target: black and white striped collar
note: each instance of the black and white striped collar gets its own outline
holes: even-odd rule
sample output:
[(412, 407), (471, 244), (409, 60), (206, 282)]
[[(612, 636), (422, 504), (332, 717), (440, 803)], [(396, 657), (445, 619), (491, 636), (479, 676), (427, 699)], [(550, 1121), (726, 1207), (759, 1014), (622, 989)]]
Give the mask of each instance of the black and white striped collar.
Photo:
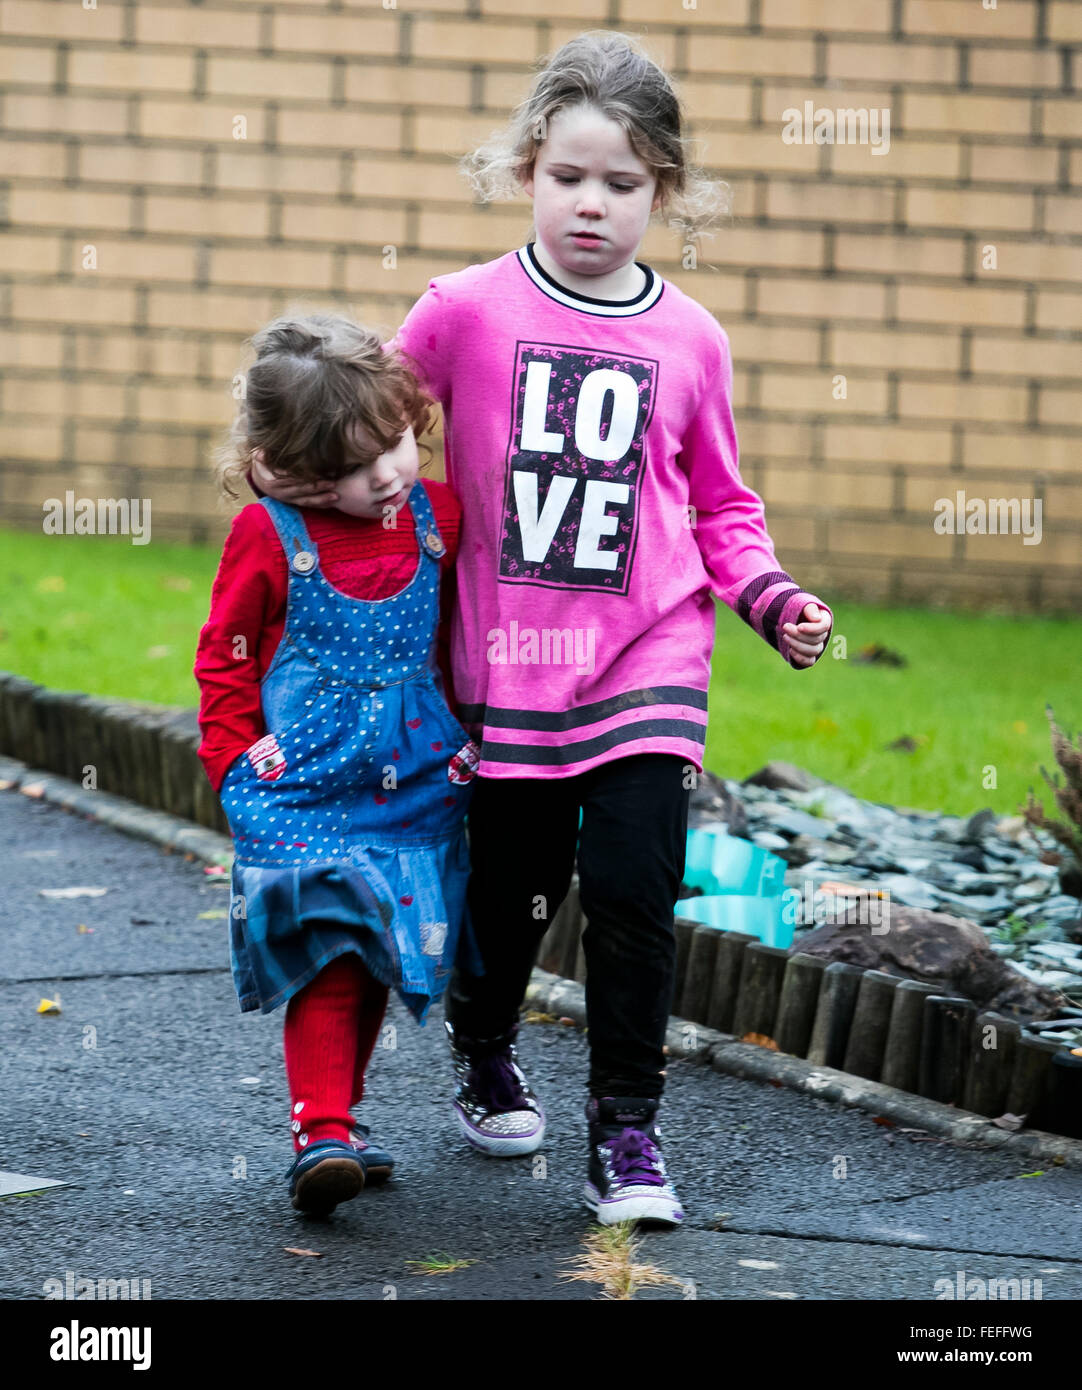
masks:
[(651, 308), (660, 299), (664, 286), (662, 278), (649, 266), (641, 262), (635, 262), (645, 273), (646, 283), (637, 296), (627, 300), (609, 300), (583, 295), (560, 284), (541, 267), (534, 252), (534, 242), (529, 242), (516, 253), (523, 270), (540, 290), (554, 300), (568, 307), (599, 316), (628, 317), (640, 314)]

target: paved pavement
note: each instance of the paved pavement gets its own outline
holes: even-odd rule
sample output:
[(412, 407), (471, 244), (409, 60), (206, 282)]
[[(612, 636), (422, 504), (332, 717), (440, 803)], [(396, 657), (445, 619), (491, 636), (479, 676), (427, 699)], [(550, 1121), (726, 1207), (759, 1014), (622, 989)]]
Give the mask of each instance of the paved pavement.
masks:
[[(523, 1061), (549, 1112), (549, 1135), (541, 1155), (514, 1161), (485, 1160), (460, 1142), (448, 1102), (450, 1067), (437, 1016), (421, 1030), (394, 1000), (387, 1021), (394, 1026), (374, 1058), (363, 1116), (399, 1159), (398, 1176), (318, 1222), (291, 1211), (282, 1178), (291, 1158), (280, 1017), (239, 1014), (226, 962), (226, 888), (212, 884), (200, 865), (11, 790), (0, 794), (0, 836), (5, 844), (0, 963), (0, 1094), (6, 1119), (0, 1169), (70, 1184), (0, 1201), (0, 1299), (40, 1299), (50, 1278), (151, 1280), (153, 1299), (598, 1299), (601, 1286), (564, 1278), (592, 1224), (580, 1196), (585, 1174), (585, 1037), (569, 1026), (538, 1022), (523, 1029)], [(966, 1150), (876, 1123), (873, 1117), (782, 1088), (727, 1077), (689, 1062), (672, 1063), (663, 1117), (666, 1153), (690, 1217), (681, 1231), (644, 1233), (638, 1257), (669, 1272), (678, 1283), (639, 1291), (638, 1300), (938, 1300), (945, 1280), (1039, 1280), (1043, 1301), (1082, 1297), (1082, 1171), (1032, 1165), (1007, 1152)], [(408, 1262), (438, 1255), (474, 1262), (441, 1276), (421, 1275)], [(41, 888), (106, 887), (101, 897), (47, 898)], [(39, 1000), (60, 995), (60, 1014), (37, 1014)], [(317, 1250), (322, 1259), (288, 1254), (285, 1247)]]

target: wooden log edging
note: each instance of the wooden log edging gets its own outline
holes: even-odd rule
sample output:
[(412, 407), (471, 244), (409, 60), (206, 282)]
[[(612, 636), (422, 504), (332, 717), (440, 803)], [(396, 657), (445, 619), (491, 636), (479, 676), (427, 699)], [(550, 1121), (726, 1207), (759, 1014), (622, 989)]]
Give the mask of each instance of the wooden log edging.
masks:
[[(989, 1119), (879, 1083), (750, 1044), (699, 1024), (673, 1017), (667, 1030), (666, 1046), (671, 1057), (702, 1063), (723, 1074), (765, 1083), (780, 1084), (818, 1098), (841, 1104), (968, 1146), (1010, 1150), (1022, 1156), (1082, 1168), (1082, 1140), (1032, 1129), (1014, 1132), (996, 1127)], [(534, 967), (525, 1001), (534, 1009), (569, 1019), (582, 1028), (586, 1023), (584, 986)]]
[(54, 773), (87, 788), (170, 814), (228, 836), (228, 823), (196, 753), (200, 740), (196, 710), (100, 698), (81, 693), (53, 690), (10, 672), (0, 671), (0, 755), (14, 758), (39, 772)]
[[(742, 933), (719, 931), (676, 917), (677, 969), (673, 1001), (684, 1022), (727, 1037), (755, 1034), (776, 1044), (778, 1057), (799, 1058), (813, 1066), (939, 1103), (972, 1104), (979, 1115), (1006, 1113), (1027, 1117), (1028, 1124), (1070, 1136), (1082, 1129), (1082, 1070), (1064, 1045), (1028, 1036), (1011, 1021), (980, 1015), (969, 1001), (939, 998), (931, 987), (836, 963), (826, 965), (798, 952), (780, 952)], [(13, 759), (4, 779), (18, 786), (33, 782), (38, 795), (124, 831), (215, 863), (231, 850), (227, 822), (197, 755), (199, 733), (195, 710), (99, 699), (79, 692), (56, 692), (13, 673), (0, 671), (0, 757)], [(539, 967), (581, 984), (586, 977), (577, 876), (539, 946)], [(980, 1029), (990, 1027), (1002, 1034), (1003, 1046), (981, 1049)]]
[[(822, 1071), (872, 1083), (990, 1121), (1006, 1113), (1024, 1117), (1031, 1128), (1082, 1138), (1082, 1069), (1065, 1045), (1027, 1035), (1016, 1021), (979, 1011), (970, 1000), (939, 995), (932, 985), (801, 954), (798, 940), (790, 953), (766, 946), (753, 937), (704, 926), (676, 917), (677, 969), (673, 1000), (684, 1027), (698, 1025), (720, 1037), (757, 1040), (744, 1045), (778, 1048), (774, 1055), (799, 1058)], [(537, 961), (539, 967), (581, 983), (586, 976), (580, 941), (584, 922), (578, 902), (576, 877), (572, 889), (541, 943)]]

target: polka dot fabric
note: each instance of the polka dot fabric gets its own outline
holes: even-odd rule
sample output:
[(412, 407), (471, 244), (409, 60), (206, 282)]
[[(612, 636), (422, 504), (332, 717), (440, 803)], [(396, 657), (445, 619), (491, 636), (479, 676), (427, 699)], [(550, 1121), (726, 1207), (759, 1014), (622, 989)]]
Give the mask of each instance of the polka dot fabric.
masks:
[(239, 757), (226, 774), (219, 794), (234, 837), (230, 960), (241, 1010), (270, 1012), (295, 994), (334, 957), (354, 950), (380, 982), (395, 987), (420, 1022), (443, 990), (461, 940), (466, 968), (481, 973), (464, 898), (469, 865), (464, 825), (473, 779), (458, 772), (468, 736), (446, 704), (437, 681), (435, 655), (440, 559), (444, 550), (425, 489), (415, 484), (410, 497), (418, 543), (418, 565), (410, 585), (388, 599), (354, 599), (328, 584), (300, 511), (272, 498), (264, 498), (290, 566), (285, 633), (260, 689), (265, 725), (276, 751), (265, 759), (262, 739), (253, 758)]

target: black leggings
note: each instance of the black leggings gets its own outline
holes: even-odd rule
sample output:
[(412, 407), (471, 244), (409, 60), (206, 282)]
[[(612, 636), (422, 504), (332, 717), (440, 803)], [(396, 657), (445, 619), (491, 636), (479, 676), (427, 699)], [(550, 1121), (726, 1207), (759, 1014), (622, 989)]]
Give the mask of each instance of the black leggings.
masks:
[(694, 766), (673, 754), (641, 754), (613, 760), (576, 776), (560, 778), (477, 779), (469, 811), (470, 873), (468, 901), (487, 974), (478, 977), (454, 971), (446, 997), (446, 1015), (465, 1036), (491, 1037), (514, 1024), (542, 937), (569, 888), (577, 848), (581, 906), (588, 922), (582, 938), (587, 970), (586, 993), (590, 1051), (590, 1095), (659, 1098), (664, 1088), (664, 1038), (673, 995), (675, 951), (674, 910), (684, 870), (690, 784), (694, 778)]

